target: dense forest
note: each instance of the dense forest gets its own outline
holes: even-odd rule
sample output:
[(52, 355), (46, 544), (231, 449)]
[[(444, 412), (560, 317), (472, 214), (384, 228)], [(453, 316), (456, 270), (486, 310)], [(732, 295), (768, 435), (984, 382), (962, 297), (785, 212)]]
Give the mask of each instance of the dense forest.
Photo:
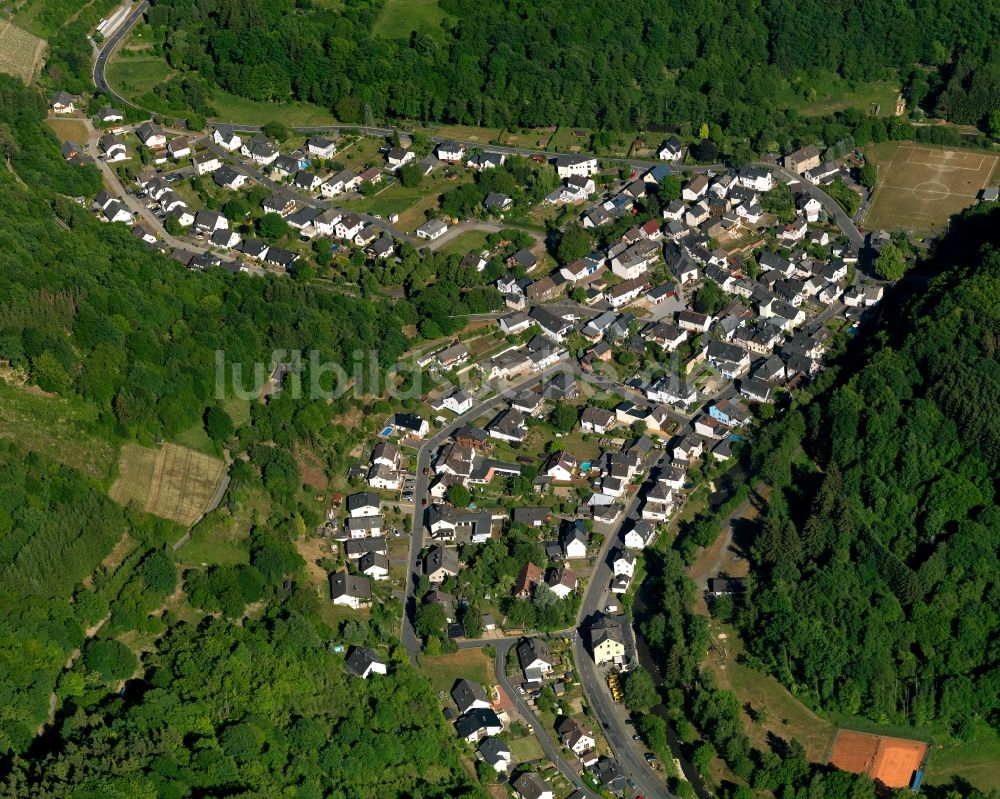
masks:
[[(867, 352), (865, 366), (822, 401), (788, 415), (766, 472), (775, 489), (753, 549), (754, 582), (740, 620), (758, 662), (795, 690), (830, 708), (883, 721), (925, 723), (939, 718), (961, 733), (978, 717), (1000, 728), (1000, 615), (997, 610), (1000, 593), (1000, 507), (997, 503), (1000, 434), (995, 403), (1000, 394), (1000, 252), (988, 244), (978, 253), (957, 251), (954, 242), (988, 242), (1000, 219), (996, 209), (969, 211), (936, 256), (936, 264), (947, 271), (913, 299), (904, 337), (898, 334)], [(793, 455), (799, 441), (809, 457), (809, 466), (798, 463)]]
[[(483, 794), (465, 770), (428, 680), (412, 669), (398, 641), (400, 603), (381, 602), (368, 619), (329, 624), (293, 541), (322, 522), (318, 503), (303, 487), (297, 455), (304, 449), (325, 456), (327, 469), (356, 434), (330, 422), (347, 405), (282, 394), (265, 404), (253, 403), (249, 419), (234, 423), (214, 397), (214, 352), (223, 348), (235, 362), (269, 361), (271, 347), (317, 349), (324, 358), (349, 358), (354, 349), (378, 352), (382, 366), (393, 362), (407, 345), (403, 324), (461, 324), (460, 288), (444, 284), (427, 293), (433, 273), (409, 283), (408, 300), (387, 300), (359, 285), (357, 296), (334, 293), (288, 277), (263, 279), (190, 271), (140, 245), (122, 225), (103, 225), (72, 198), (92, 195), (101, 185), (96, 169), (67, 166), (52, 135), (43, 125), (45, 101), (10, 79), (0, 79), (0, 141), (11, 168), (0, 170), (5, 199), (0, 215), (0, 356), (6, 375), (96, 410), (81, 438), (116, 445), (133, 437), (150, 443), (194, 421), (235, 455), (225, 505), (193, 529), (195, 538), (214, 525), (233, 525), (233, 513), (251, 502), (238, 564), (181, 565), (171, 545), (184, 533), (174, 524), (112, 503), (103, 484), (6, 440), (0, 440), (0, 604), (5, 621), (0, 643), (0, 795), (9, 796), (151, 799), (155, 797), (406, 797), (482, 799)], [(378, 647), (390, 665), (389, 675), (366, 682), (348, 676), (343, 659), (352, 644)], [(28, 439), (45, 435), (41, 420), (21, 419), (15, 435)], [(60, 400), (30, 389), (37, 402), (64, 407)]]
[[(983, 723), (1000, 729), (1000, 612), (1000, 508), (997, 501), (1000, 431), (994, 414), (1000, 391), (1000, 253), (995, 246), (1000, 210), (987, 206), (965, 211), (926, 262), (887, 298), (881, 333), (849, 347), (815, 385), (797, 395), (785, 412), (763, 426), (745, 455), (745, 468), (770, 488), (767, 509), (753, 536), (748, 592), (744, 602), (717, 601), (711, 610), (718, 618), (735, 622), (747, 647), (746, 664), (774, 675), (806, 703), (848, 718), (948, 732), (961, 741), (972, 740)], [(872, 796), (873, 786), (862, 776), (848, 780), (827, 769), (808, 765), (796, 740), (775, 740), (767, 751), (755, 748), (746, 734), (737, 696), (717, 688), (709, 670), (700, 670), (709, 646), (708, 619), (694, 612), (697, 588), (685, 572), (692, 541), (682, 534), (669, 551), (650, 555), (643, 634), (660, 667), (666, 708), (697, 767), (704, 769), (716, 753), (754, 790), (823, 790), (825, 796)], [(728, 503), (697, 525), (711, 543), (732, 503)], [(643, 719), (642, 731), (650, 742), (665, 740), (661, 721)], [(971, 786), (959, 784), (959, 792), (929, 789), (934, 796), (980, 796)], [(728, 786), (729, 795), (751, 797), (744, 787)]]
[[(269, 367), (273, 350), (316, 352), (318, 363), (333, 362), (353, 374), (356, 353), (374, 356), (383, 371), (396, 363), (415, 337), (435, 338), (462, 329), (467, 311), (489, 311), (500, 303), (499, 293), (486, 282), (495, 278), (496, 269), (481, 274), (459, 267), (460, 255), (422, 257), (411, 247), (404, 247), (401, 262), (370, 270), (351, 265), (358, 287), (334, 291), (306, 275), (251, 278), (217, 269), (196, 273), (143, 246), (124, 225), (104, 225), (71, 198), (92, 196), (102, 185), (96, 167), (71, 167), (61, 159), (57, 140), (43, 124), (45, 101), (7, 77), (0, 79), (0, 145), (6, 150), (13, 172), (0, 170), (5, 201), (0, 209), (0, 234), (4, 255), (0, 262), (0, 357), (45, 391), (81, 398), (97, 409), (100, 435), (151, 442), (200, 424), (217, 401), (216, 352), (223, 352), (225, 365), (241, 365), (245, 391), (253, 391), (254, 363)], [(330, 468), (352, 441), (346, 430), (330, 423), (330, 414), (342, 412), (358, 399), (348, 393), (330, 407), (322, 396), (277, 404), (267, 428), (286, 444), (291, 437), (320, 442)], [(404, 283), (407, 297), (398, 300), (381, 295), (382, 282)], [(381, 394), (382, 383), (361, 387), (372, 395)], [(405, 336), (402, 329), (412, 325), (418, 334)], [(303, 373), (303, 386), (311, 385), (309, 371)], [(231, 383), (222, 386), (231, 397)]]
[(807, 96), (824, 75), (865, 82), (903, 75), (910, 101), (955, 122), (988, 127), (990, 112), (1000, 106), (1000, 9), (971, 0), (948, 2), (785, 3), (781, 1), (689, 4), (671, 0), (641, 0), (627, 5), (579, 0), (540, 3), (440, 0), (449, 17), (440, 28), (423, 26), (407, 40), (380, 39), (371, 32), (383, 4), (369, 0), (351, 0), (336, 9), (308, 0), (157, 0), (149, 14), (150, 23), (160, 31), (167, 62), (182, 73), (160, 92), (209, 109), (212, 84), (258, 101), (307, 100), (328, 108), (342, 121), (371, 123), (393, 118), (445, 121), (496, 127), (573, 125), (631, 131), (654, 123), (672, 125), (711, 123), (730, 136), (767, 143), (795, 120), (782, 98), (791, 80)]

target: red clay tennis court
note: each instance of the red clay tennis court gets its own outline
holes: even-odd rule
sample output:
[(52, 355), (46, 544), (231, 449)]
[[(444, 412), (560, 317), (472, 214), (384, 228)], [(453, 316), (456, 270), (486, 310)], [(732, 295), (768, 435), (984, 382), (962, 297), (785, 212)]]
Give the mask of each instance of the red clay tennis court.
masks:
[(853, 731), (841, 730), (836, 736), (829, 760), (831, 764), (845, 771), (865, 774), (891, 788), (909, 787), (917, 770), (921, 768), (928, 746), (925, 742), (867, 734)]

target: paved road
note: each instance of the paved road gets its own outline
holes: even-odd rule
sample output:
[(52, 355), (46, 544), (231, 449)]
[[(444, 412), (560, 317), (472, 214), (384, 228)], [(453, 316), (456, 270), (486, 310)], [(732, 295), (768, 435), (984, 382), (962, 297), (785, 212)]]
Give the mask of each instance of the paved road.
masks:
[[(797, 175), (773, 163), (760, 162), (752, 165), (772, 170), (782, 177), (799, 181), (802, 191), (817, 199), (859, 252), (864, 248), (864, 238), (849, 215), (826, 192)], [(107, 82), (106, 69), (109, 58), (134, 25), (141, 19), (149, 5), (147, 0), (143, 0), (120, 26), (117, 31), (102, 44), (95, 61), (93, 76), (94, 84), (120, 102), (135, 108), (141, 108), (116, 92)], [(307, 126), (295, 129), (300, 131), (333, 132), (348, 130), (367, 135), (389, 137), (398, 129), (356, 125)], [(486, 145), (491, 151), (528, 157), (539, 154), (555, 158), (555, 153), (538, 149)], [(611, 157), (602, 157), (602, 161), (632, 166), (638, 169), (644, 169), (663, 162), (657, 160)], [(682, 167), (688, 172), (716, 172), (725, 169), (724, 163)], [(230, 123), (240, 131), (259, 132), (263, 126)], [(485, 147), (482, 142), (457, 140), (468, 147), (477, 148)], [(435, 142), (445, 141), (444, 137), (428, 136), (428, 141)], [(392, 232), (387, 224), (382, 229)], [(400, 130), (404, 135), (410, 132)], [(397, 238), (408, 239), (405, 235)], [(374, 220), (375, 225), (382, 220)]]
[(106, 79), (106, 69), (109, 59), (121, 42), (144, 15), (149, 6), (148, 0), (142, 0), (113, 34), (102, 43), (95, 61), (93, 72), (93, 81), (96, 86), (119, 102), (131, 107), (141, 109), (141, 107), (122, 96), (109, 86)]
[(421, 505), (420, 500), (429, 497), (428, 491), (431, 475), (424, 475), (424, 469), (429, 468), (432, 455), (459, 427), (495, 410), (517, 392), (534, 386), (567, 367), (567, 362), (563, 361), (551, 366), (539, 373), (528, 376), (505, 386), (493, 396), (478, 404), (424, 441), (417, 451), (415, 470), (414, 505), (411, 526), (411, 534), (402, 630), (402, 641), (414, 663), (420, 650), (420, 641), (413, 627), (416, 609), (416, 588), (420, 573), (417, 562), (424, 543), (424, 514), (426, 507)]
[[(673, 798), (662, 778), (644, 759), (645, 748), (643, 743), (632, 740), (633, 728), (625, 724), (626, 715), (622, 707), (615, 703), (606, 685), (604, 676), (596, 665), (584, 642), (584, 635), (578, 635), (574, 641), (574, 657), (585, 695), (595, 714), (602, 722), (604, 733), (626, 777), (630, 777), (636, 782), (639, 792), (646, 797)], [(640, 498), (647, 486), (642, 486), (626, 505), (623, 519), (615, 531), (607, 536), (590, 578), (581, 604), (578, 620), (587, 620), (602, 610), (612, 598), (608, 588), (613, 574), (608, 554), (614, 549), (624, 547), (624, 533), (632, 522), (639, 518), (638, 509)], [(661, 452), (650, 470), (651, 474), (665, 462), (667, 456)]]
[(530, 724), (546, 756), (570, 782), (578, 790), (589, 799), (601, 799), (598, 795), (584, 785), (579, 775), (563, 758), (560, 751), (548, 734), (543, 725), (517, 689), (506, 676), (506, 661), (509, 652), (518, 639), (505, 639), (492, 644), (496, 651), (495, 669), (497, 680), (510, 698), (519, 714)]
[(827, 193), (804, 178), (782, 167), (771, 164), (759, 164), (759, 166), (765, 166), (784, 179), (797, 182), (799, 190), (818, 200), (824, 207), (829, 217), (835, 222), (859, 253), (864, 249), (864, 237), (855, 225), (853, 220), (841, 206)]

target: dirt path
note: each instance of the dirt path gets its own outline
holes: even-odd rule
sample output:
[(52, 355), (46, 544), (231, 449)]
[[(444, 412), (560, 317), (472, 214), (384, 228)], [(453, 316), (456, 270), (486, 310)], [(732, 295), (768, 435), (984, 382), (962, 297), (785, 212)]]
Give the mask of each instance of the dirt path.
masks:
[[(49, 726), (54, 722), (56, 713), (58, 706), (58, 696), (54, 690), (50, 695), (48, 705), (48, 712), (46, 722), (40, 724), (36, 731), (36, 737), (42, 734), (47, 726)], [(103, 618), (85, 630), (85, 642), (95, 636), (110, 618), (110, 611)], [(72, 651), (63, 666), (63, 672), (71, 669), (76, 661), (82, 653), (82, 648), (78, 647)]]
[(759, 493), (755, 491), (742, 503), (738, 506), (724, 523), (722, 531), (712, 546), (704, 550), (689, 570), (689, 575), (695, 582), (699, 589), (695, 611), (708, 616), (708, 609), (705, 597), (709, 579), (723, 573), (733, 577), (742, 577), (748, 574), (749, 566), (740, 543), (734, 541), (734, 533), (743, 525), (751, 523), (759, 517), (761, 509), (766, 502), (770, 487), (762, 486)]

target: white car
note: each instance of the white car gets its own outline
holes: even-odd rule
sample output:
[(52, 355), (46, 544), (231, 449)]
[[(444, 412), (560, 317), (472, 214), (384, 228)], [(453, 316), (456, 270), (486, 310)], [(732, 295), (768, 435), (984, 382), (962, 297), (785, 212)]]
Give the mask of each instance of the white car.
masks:
[(615, 604), (608, 604), (605, 609), (605, 613), (614, 613), (618, 611), (618, 606)]

